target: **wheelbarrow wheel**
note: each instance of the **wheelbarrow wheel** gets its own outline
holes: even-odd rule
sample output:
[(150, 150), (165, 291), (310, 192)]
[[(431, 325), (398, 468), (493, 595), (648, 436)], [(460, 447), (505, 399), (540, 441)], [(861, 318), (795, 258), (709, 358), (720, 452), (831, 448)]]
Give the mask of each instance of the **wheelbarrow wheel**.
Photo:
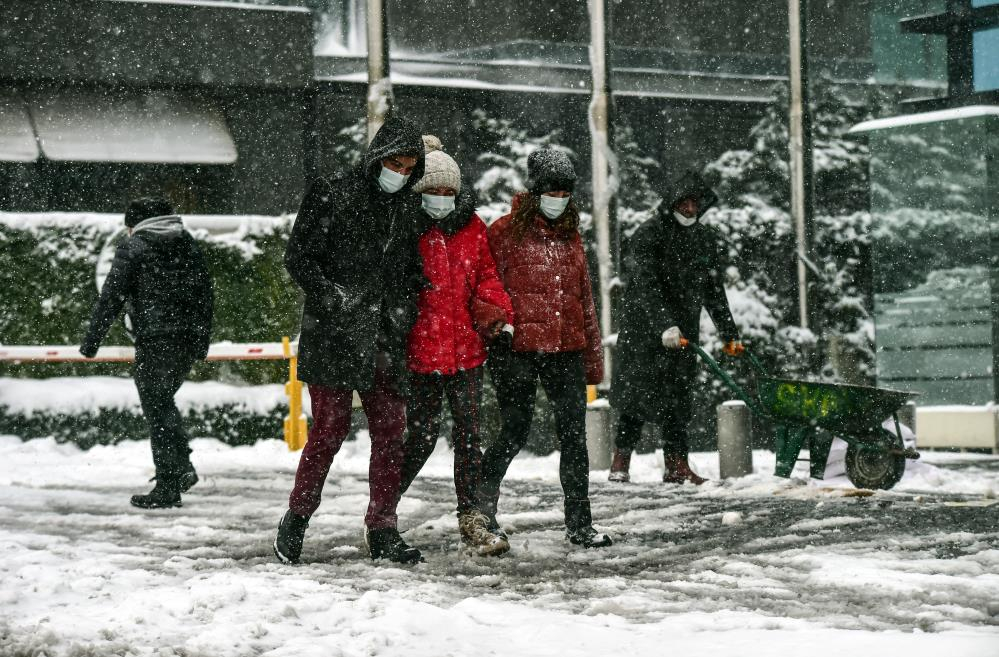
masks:
[(881, 440), (869, 443), (850, 443), (846, 455), (846, 474), (856, 488), (888, 490), (895, 486), (903, 476), (906, 464), (904, 455), (896, 453), (900, 450), (893, 450), (894, 444), (897, 440), (892, 436), (886, 436)]

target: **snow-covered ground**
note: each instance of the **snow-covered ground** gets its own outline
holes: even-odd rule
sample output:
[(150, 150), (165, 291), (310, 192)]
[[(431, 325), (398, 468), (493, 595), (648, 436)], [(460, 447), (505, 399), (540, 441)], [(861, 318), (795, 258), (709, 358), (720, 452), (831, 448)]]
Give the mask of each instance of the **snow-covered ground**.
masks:
[[(374, 564), (364, 555), (360, 521), (367, 501), (367, 439), (345, 445), (328, 482), (323, 505), (309, 528), (302, 566), (276, 564), (269, 547), (299, 458), (278, 441), (233, 448), (208, 438), (195, 441), (194, 460), (203, 481), (184, 497), (184, 508), (145, 513), (128, 506), (128, 495), (147, 490), (151, 467), (147, 441), (83, 450), (51, 441), (0, 437), (0, 655), (368, 656), (569, 655), (826, 655), (891, 654), (995, 657), (999, 648), (999, 457), (929, 454), (894, 491), (856, 497), (845, 480), (773, 479), (773, 454), (755, 453), (755, 475), (705, 486), (663, 486), (658, 457), (637, 456), (631, 485), (610, 485), (604, 472), (592, 473), (595, 522), (618, 538), (613, 548), (588, 552), (571, 546), (562, 538), (556, 456), (520, 456), (513, 466), (501, 505), (501, 520), (510, 532), (513, 551), (498, 560), (472, 557), (457, 542), (450, 455), (444, 441), (400, 508), (401, 528), (426, 553), (426, 563), (408, 568)], [(717, 477), (716, 454), (695, 454), (695, 468)]]

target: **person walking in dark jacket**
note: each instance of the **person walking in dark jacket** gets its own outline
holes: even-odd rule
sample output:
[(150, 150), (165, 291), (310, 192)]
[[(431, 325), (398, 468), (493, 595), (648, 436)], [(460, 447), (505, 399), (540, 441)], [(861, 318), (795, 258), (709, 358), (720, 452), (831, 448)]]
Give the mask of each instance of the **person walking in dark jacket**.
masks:
[(633, 234), (624, 264), (627, 280), (623, 296), (616, 364), (610, 398), (619, 415), (616, 447), (609, 480), (628, 481), (631, 454), (639, 439), (645, 421), (661, 425), (665, 466), (664, 483), (705, 482), (689, 467), (687, 427), (692, 416), (692, 390), (696, 375), (696, 352), (681, 348), (684, 339), (698, 345), (701, 310), (704, 306), (717, 327), (727, 354), (736, 355), (743, 350), (723, 286), (723, 269), (717, 231), (699, 222), (702, 215), (718, 201), (715, 193), (697, 173), (687, 172), (666, 195), (657, 213)]
[(365, 518), (365, 535), (371, 557), (407, 563), (421, 561), (420, 551), (406, 544), (397, 530), (397, 507), (405, 425), (406, 341), (416, 313), (415, 296), (424, 284), (417, 246), (416, 219), (419, 209), (408, 190), (424, 173), (424, 148), (421, 132), (413, 123), (399, 117), (391, 117), (381, 126), (358, 167), (315, 181), (306, 192), (292, 230), (285, 256), (285, 265), (293, 280), (302, 288), (305, 297), (298, 354), (298, 377), (309, 385), (313, 422), (300, 460), (287, 511), (280, 522), (273, 549), (281, 562), (298, 563), (308, 522), (320, 504), (322, 490), (331, 464), (349, 432), (353, 391), (358, 391), (367, 418), (371, 440), (369, 479), (370, 500)]
[(424, 273), (431, 285), (419, 293), (417, 319), (408, 339), (408, 366), (411, 372), (407, 413), (408, 427), (400, 493), (404, 494), (428, 459), (438, 440), (443, 402), (447, 396), (453, 422), (454, 478), (458, 502), (458, 526), (463, 541), (482, 556), (497, 555), (510, 550), (507, 540), (489, 531), (487, 518), (479, 511), (477, 489), (481, 474), (480, 427), (479, 423), (486, 344), (514, 320), (511, 302), (499, 279), (489, 246), (485, 224), (475, 212), (474, 196), (462, 183), (458, 164), (444, 152), (438, 138), (426, 134), (426, 173), (412, 190), (421, 194), (423, 211), (430, 221), (418, 242)]
[(513, 334), (503, 332), (491, 348), (487, 364), (496, 389), (502, 424), (500, 435), (483, 456), (483, 477), (479, 487), (482, 509), (493, 531), (499, 531), (496, 515), (501, 483), (510, 464), (528, 438), (534, 410), (537, 381), (541, 383), (553, 408), (560, 451), (560, 477), (565, 497), (564, 512), (568, 540), (584, 547), (602, 547), (613, 543), (608, 535), (596, 531), (592, 526), (588, 487), (589, 464), (585, 438), (586, 384), (596, 384), (603, 379), (603, 355), (586, 256), (578, 230), (579, 212), (571, 196), (577, 176), (565, 152), (545, 147), (528, 156), (528, 191), (514, 197), (511, 213), (497, 220), (489, 229), (490, 246), (502, 281), (512, 300), (514, 312)]
[(111, 268), (91, 317), (89, 329), (79, 351), (89, 359), (95, 356), (110, 327), (126, 305), (135, 333), (135, 360), (134, 377), (144, 415), (149, 425), (156, 484), (149, 494), (132, 496), (131, 504), (142, 509), (181, 506), (181, 495), (199, 480), (190, 460), (189, 438), (183, 427), (181, 415), (174, 402), (174, 396), (196, 361), (204, 359), (208, 351), (213, 317), (213, 295), (212, 282), (201, 251), (168, 202), (161, 198), (143, 198), (131, 202), (124, 216), (130, 236), (117, 248)]

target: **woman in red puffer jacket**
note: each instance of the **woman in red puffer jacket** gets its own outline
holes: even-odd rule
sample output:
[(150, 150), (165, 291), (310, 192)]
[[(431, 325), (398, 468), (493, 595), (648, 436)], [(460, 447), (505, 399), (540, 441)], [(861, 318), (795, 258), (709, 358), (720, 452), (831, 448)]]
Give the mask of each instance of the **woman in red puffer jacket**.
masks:
[(499, 279), (489, 247), (486, 226), (475, 212), (473, 194), (462, 188), (459, 168), (452, 158), (443, 152), (437, 138), (426, 134), (426, 174), (412, 189), (422, 194), (422, 212), (431, 221), (417, 245), (423, 262), (423, 271), (430, 285), (420, 293), (417, 303), (418, 314), (408, 340), (407, 360), (411, 374), (407, 413), (408, 436), (406, 440), (400, 495), (406, 491), (429, 457), (438, 439), (443, 401), (446, 395), (453, 419), (454, 474), (458, 503), (459, 527), (463, 541), (482, 555), (500, 554), (510, 549), (507, 540), (488, 531), (486, 518), (478, 509), (477, 485), (480, 479), (482, 454), (479, 445), (479, 408), (481, 403), (485, 341), (492, 339), (513, 320), (512, 304)]
[(610, 537), (593, 529), (588, 494), (588, 459), (585, 436), (586, 384), (598, 384), (603, 376), (602, 348), (585, 253), (578, 230), (579, 214), (571, 195), (576, 177), (570, 160), (563, 151), (547, 148), (533, 152), (528, 159), (528, 191), (515, 197), (511, 213), (496, 221), (489, 229), (489, 240), (498, 271), (514, 307), (512, 341), (505, 332), (491, 348), (488, 363), (503, 420), (501, 434), (483, 456), (483, 473), (479, 491), (483, 513), (489, 518), (492, 531), (502, 533), (496, 520), (500, 484), (511, 462), (527, 440), (534, 410), (537, 381), (541, 382), (554, 411), (560, 454), (560, 476), (565, 498), (565, 524), (569, 541), (589, 548), (611, 545)]

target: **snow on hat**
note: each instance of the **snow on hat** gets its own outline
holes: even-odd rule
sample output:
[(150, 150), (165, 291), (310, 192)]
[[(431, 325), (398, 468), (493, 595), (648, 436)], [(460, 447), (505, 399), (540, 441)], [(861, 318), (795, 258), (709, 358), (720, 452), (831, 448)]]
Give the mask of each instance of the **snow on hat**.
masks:
[(527, 160), (528, 176), (528, 190), (534, 194), (541, 194), (554, 191), (562, 191), (573, 192), (576, 176), (572, 162), (564, 151), (554, 148), (547, 147), (536, 150), (529, 155)]
[(437, 187), (445, 187), (454, 190), (456, 194), (461, 188), (461, 173), (456, 161), (443, 151), (443, 145), (439, 138), (433, 135), (423, 135), (423, 139), (426, 155), (424, 176), (413, 186), (412, 190), (418, 193)]

